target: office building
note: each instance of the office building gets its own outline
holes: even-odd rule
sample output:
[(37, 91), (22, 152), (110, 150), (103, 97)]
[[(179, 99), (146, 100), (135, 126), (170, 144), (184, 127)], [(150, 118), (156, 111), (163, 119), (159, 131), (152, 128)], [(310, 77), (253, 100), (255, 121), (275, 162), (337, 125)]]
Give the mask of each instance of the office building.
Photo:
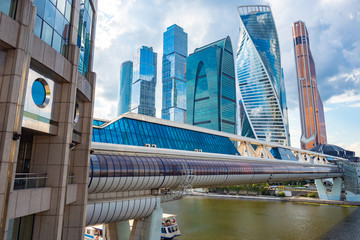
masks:
[(240, 92), (240, 117), (241, 135), (244, 136), (285, 145), (289, 145), (289, 136), (287, 115), (286, 108), (285, 85), (282, 75), (279, 42), (274, 21), (270, 7), (258, 5), (260, 6), (240, 6), (237, 8), (240, 19), (240, 33), (236, 59), (236, 70)]
[(188, 56), (186, 66), (187, 92), (187, 123), (193, 125), (229, 133), (236, 133), (236, 104), (235, 81), (235, 74), (232, 45), (230, 37), (225, 38), (202, 47), (195, 49), (194, 53)]
[(126, 61), (121, 64), (120, 71), (120, 82), (119, 91), (118, 106), (118, 110), (117, 114), (120, 115), (127, 112), (130, 112), (131, 102), (131, 91), (133, 72), (133, 62), (131, 61)]
[(156, 112), (155, 105), (155, 92), (157, 73), (157, 53), (153, 52), (153, 48), (151, 47), (142, 46), (134, 55), (133, 68), (133, 80), (132, 84), (131, 105), (131, 112), (155, 117)]
[(295, 58), (297, 72), (297, 76), (299, 99), (299, 106), (302, 132), (300, 141), (302, 149), (308, 150), (320, 144), (326, 144), (327, 142), (325, 122), (324, 111), (323, 106), (317, 85), (317, 80), (316, 76), (315, 63), (310, 49), (310, 45), (308, 33), (305, 23), (301, 21), (298, 21), (293, 24), (293, 38)]
[(45, 240), (84, 239), (84, 231), (86, 211), (93, 106), (96, 75), (92, 72), (93, 63), (97, 0), (33, 0), (1, 0), (0, 7), (0, 140), (0, 202), (1, 208), (0, 239), (32, 239)]
[(167, 28), (167, 31), (163, 35), (163, 49), (162, 72), (162, 82), (163, 86), (162, 101), (162, 114), (161, 118), (168, 120), (184, 123), (186, 118), (186, 81), (185, 77), (187, 50), (187, 33), (184, 32), (182, 28), (175, 24)]

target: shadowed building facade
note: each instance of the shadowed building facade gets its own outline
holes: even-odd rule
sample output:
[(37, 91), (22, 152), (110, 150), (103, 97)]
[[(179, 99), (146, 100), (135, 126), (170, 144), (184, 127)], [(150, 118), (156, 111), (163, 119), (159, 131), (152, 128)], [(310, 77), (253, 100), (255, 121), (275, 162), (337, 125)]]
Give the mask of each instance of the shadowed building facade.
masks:
[(225, 38), (200, 48), (195, 49), (194, 53), (188, 56), (186, 66), (187, 92), (187, 123), (193, 125), (220, 131), (231, 133), (236, 133), (236, 104), (235, 81), (235, 75), (233, 53), (230, 37)]
[(155, 91), (157, 75), (157, 53), (153, 52), (153, 48), (151, 47), (142, 46), (134, 55), (133, 68), (133, 77), (131, 99), (131, 112), (150, 116), (155, 117), (156, 112), (155, 105)]
[(47, 240), (84, 239), (84, 232), (87, 198), (92, 118), (96, 75), (93, 71), (93, 63), (97, 0), (1, 0), (0, 7), (0, 202), (1, 209), (0, 239), (30, 239)]
[(131, 61), (126, 61), (121, 64), (120, 71), (120, 82), (119, 91), (118, 106), (118, 110), (117, 114), (120, 115), (127, 112), (130, 112), (131, 102), (131, 91), (133, 72), (133, 62)]
[(182, 28), (175, 24), (167, 28), (167, 30), (163, 36), (163, 49), (162, 72), (163, 95), (162, 96), (162, 114), (161, 118), (168, 120), (184, 123), (186, 118), (186, 81), (185, 77), (187, 50), (187, 33), (184, 32)]
[(326, 144), (327, 142), (326, 130), (324, 113), (322, 101), (318, 90), (315, 66), (314, 60), (310, 48), (309, 37), (305, 23), (301, 21), (294, 22), (292, 29), (293, 31), (293, 38), (294, 48), (298, 87), (299, 99), (299, 107), (300, 111), (302, 135), (300, 141), (302, 149), (308, 150), (320, 144)]
[(266, 6), (241, 6), (237, 8), (240, 18), (240, 33), (236, 59), (236, 71), (240, 92), (240, 121), (241, 135), (265, 141), (288, 145), (290, 140), (289, 132), (284, 80), (282, 74), (279, 43), (275, 25), (270, 7)]

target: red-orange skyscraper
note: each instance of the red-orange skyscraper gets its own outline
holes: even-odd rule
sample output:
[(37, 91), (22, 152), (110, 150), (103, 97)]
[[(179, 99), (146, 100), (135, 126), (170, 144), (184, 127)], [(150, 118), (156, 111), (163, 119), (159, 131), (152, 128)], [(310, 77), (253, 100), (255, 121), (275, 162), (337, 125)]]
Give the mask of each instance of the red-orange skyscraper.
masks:
[(317, 84), (315, 65), (311, 52), (309, 39), (307, 29), (304, 22), (298, 21), (293, 24), (293, 40), (294, 44), (295, 60), (297, 72), (300, 112), (302, 133), (300, 141), (302, 149), (310, 149), (315, 146), (321, 144), (326, 144), (327, 141), (323, 105), (318, 91)]

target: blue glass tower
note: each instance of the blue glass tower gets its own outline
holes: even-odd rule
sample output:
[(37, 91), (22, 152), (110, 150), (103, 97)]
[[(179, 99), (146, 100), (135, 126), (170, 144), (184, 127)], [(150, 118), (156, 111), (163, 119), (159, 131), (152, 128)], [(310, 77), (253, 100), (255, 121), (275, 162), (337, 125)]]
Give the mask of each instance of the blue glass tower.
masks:
[(186, 105), (186, 82), (185, 75), (187, 51), (187, 33), (184, 32), (182, 28), (175, 24), (167, 28), (167, 30), (163, 36), (163, 49), (162, 72), (163, 93), (162, 104), (162, 118), (165, 119), (185, 123)]
[(134, 58), (133, 67), (133, 80), (132, 84), (131, 105), (131, 112), (150, 116), (155, 117), (156, 110), (155, 107), (155, 90), (157, 74), (157, 53), (153, 52), (153, 48), (151, 47), (142, 46), (135, 54)]
[(240, 34), (236, 59), (236, 68), (240, 92), (240, 107), (241, 135), (254, 138), (265, 141), (274, 142), (285, 145), (289, 145), (289, 137), (287, 117), (285, 117), (286, 104), (285, 89), (282, 76), (279, 43), (275, 25), (270, 7), (266, 6), (239, 6), (238, 11), (240, 18)]
[(125, 113), (130, 111), (131, 103), (131, 89), (133, 73), (133, 62), (131, 61), (126, 61), (121, 64), (120, 71), (120, 85), (119, 89), (118, 108), (118, 115)]
[(236, 104), (235, 81), (235, 74), (233, 52), (230, 37), (227, 37), (218, 41), (197, 49), (187, 59), (186, 75), (187, 83), (187, 123), (215, 130), (231, 133), (236, 133)]

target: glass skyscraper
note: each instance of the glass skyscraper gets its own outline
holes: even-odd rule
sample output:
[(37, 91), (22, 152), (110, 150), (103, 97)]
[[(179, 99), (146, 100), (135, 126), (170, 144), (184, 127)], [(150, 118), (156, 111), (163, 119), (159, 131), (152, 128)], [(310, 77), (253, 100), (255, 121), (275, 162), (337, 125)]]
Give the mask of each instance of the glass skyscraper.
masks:
[(132, 84), (131, 105), (131, 112), (150, 116), (155, 117), (156, 112), (155, 105), (155, 90), (157, 74), (157, 53), (153, 52), (153, 48), (151, 47), (142, 46), (135, 54), (134, 58), (133, 67), (133, 80)]
[(237, 8), (240, 18), (240, 33), (236, 61), (236, 68), (240, 92), (240, 117), (241, 135), (267, 141), (285, 145), (289, 145), (289, 137), (286, 101), (284, 81), (282, 74), (279, 44), (275, 25), (270, 7), (258, 5), (260, 6), (241, 6)]
[(225, 38), (200, 48), (195, 49), (194, 53), (188, 56), (186, 66), (187, 92), (187, 123), (198, 126), (215, 130), (231, 133), (236, 133), (236, 109), (235, 74), (233, 52), (230, 37)]
[(130, 111), (131, 103), (131, 91), (133, 72), (133, 62), (131, 61), (126, 61), (121, 64), (120, 71), (120, 85), (119, 89), (118, 108), (118, 115), (125, 113)]
[(307, 29), (304, 22), (298, 21), (293, 24), (293, 39), (298, 82), (299, 100), (299, 107), (300, 111), (302, 135), (300, 141), (302, 149), (309, 149), (320, 144), (326, 144), (327, 142), (323, 105), (318, 91), (315, 65), (310, 48), (310, 44)]
[(162, 72), (163, 93), (162, 98), (162, 118), (165, 119), (185, 123), (186, 107), (186, 81), (185, 76), (186, 64), (186, 60), (188, 48), (187, 41), (187, 33), (184, 32), (182, 28), (175, 24), (167, 28), (167, 30), (163, 36), (163, 49)]

